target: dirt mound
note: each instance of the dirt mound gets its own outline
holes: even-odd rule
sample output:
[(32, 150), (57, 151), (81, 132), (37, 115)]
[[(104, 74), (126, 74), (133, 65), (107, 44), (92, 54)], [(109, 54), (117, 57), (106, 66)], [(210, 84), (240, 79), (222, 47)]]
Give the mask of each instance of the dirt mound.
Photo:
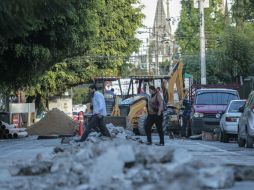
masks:
[(54, 108), (45, 115), (45, 117), (38, 122), (33, 125), (29, 128), (27, 130), (28, 134), (31, 135), (70, 135), (74, 134), (76, 125), (77, 125), (72, 119), (63, 112), (56, 108)]

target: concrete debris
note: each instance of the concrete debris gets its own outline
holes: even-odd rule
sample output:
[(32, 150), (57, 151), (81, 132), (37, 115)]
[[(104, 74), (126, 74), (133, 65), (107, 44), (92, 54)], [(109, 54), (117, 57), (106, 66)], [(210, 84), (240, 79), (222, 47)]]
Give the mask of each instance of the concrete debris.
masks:
[(235, 178), (237, 181), (253, 181), (254, 179), (254, 166), (246, 165), (239, 165), (236, 164), (232, 165), (228, 165), (233, 168), (234, 172)]
[(111, 122), (110, 124), (107, 124), (106, 126), (111, 134), (112, 137), (115, 138), (120, 138), (125, 139), (126, 137), (130, 137), (135, 135), (132, 131), (128, 130), (126, 130), (122, 127), (118, 127), (114, 126)]
[(110, 148), (107, 152), (100, 156), (96, 159), (93, 165), (92, 170), (90, 174), (90, 184), (96, 188), (110, 184), (112, 176), (118, 176), (122, 174), (124, 164), (123, 160), (119, 159), (119, 157), (120, 157), (118, 152), (113, 149), (115, 148)]
[(17, 167), (16, 173), (15, 170), (11, 170), (14, 172), (12, 173), (13, 175), (28, 176), (41, 175), (49, 172), (52, 165), (52, 162), (42, 161), (35, 164), (34, 163), (27, 165), (19, 165), (15, 166)]
[[(15, 166), (15, 172), (12, 172), (12, 178), (7, 181), (0, 181), (0, 186), (6, 189), (11, 190), (17, 189), (21, 190), (30, 189), (45, 190), (47, 189), (58, 190), (72, 189), (77, 190), (116, 190), (120, 189), (127, 190), (145, 190), (162, 189), (187, 190), (191, 189), (196, 190), (208, 188), (213, 189), (231, 187), (234, 183), (234, 174), (233, 170), (226, 166), (215, 165), (201, 160), (194, 161), (187, 151), (176, 150), (168, 146), (160, 147), (141, 144), (131, 134), (127, 134), (124, 129), (111, 126), (107, 126), (110, 130), (111, 134), (115, 133), (115, 137), (111, 139), (98, 136), (98, 134), (90, 136), (90, 140), (82, 143), (61, 144), (54, 149), (52, 158), (46, 160), (40, 154), (35, 160), (30, 163)], [(30, 176), (29, 178), (23, 176)]]
[(216, 166), (212, 167), (208, 167), (200, 169), (198, 174), (200, 179), (200, 183), (203, 188), (222, 189), (220, 188), (230, 187), (234, 185), (234, 173), (232, 169), (219, 166)]

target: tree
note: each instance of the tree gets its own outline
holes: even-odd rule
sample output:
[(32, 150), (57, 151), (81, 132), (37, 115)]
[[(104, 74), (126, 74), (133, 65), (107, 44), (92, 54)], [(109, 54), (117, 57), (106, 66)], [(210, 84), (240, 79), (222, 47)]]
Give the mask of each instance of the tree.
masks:
[[(107, 75), (119, 75), (120, 73), (121, 67), (126, 60), (131, 54), (133, 52), (139, 48), (140, 42), (135, 36), (137, 30), (141, 25), (142, 20), (144, 16), (141, 12), (142, 7), (139, 4), (139, 0), (113, 0), (109, 1), (105, 0), (104, 3), (104, 8), (99, 11), (100, 23), (100, 30), (98, 38), (94, 44), (93, 49), (88, 53), (94, 56), (94, 62), (96, 66), (104, 71), (103, 74)], [(139, 5), (134, 7), (133, 4)]]
[(134, 7), (133, 4), (137, 4), (139, 0), (114, 0), (108, 1), (104, 1), (102, 1), (101, 5), (97, 10), (97, 14), (99, 19), (98, 26), (98, 32), (94, 41), (92, 41), (90, 45), (91, 49), (82, 55), (66, 59), (65, 62), (59, 63), (55, 65), (40, 78), (40, 81), (35, 88), (30, 88), (30, 93), (41, 92), (39, 93), (47, 92), (51, 94), (57, 94), (63, 92), (66, 88), (78, 85), (79, 84), (90, 82), (94, 76), (106, 76), (119, 75), (127, 72), (128, 68), (127, 63), (125, 62), (132, 52), (136, 50), (139, 46), (139, 40), (135, 38), (136, 29), (141, 26), (141, 21), (144, 15), (141, 12), (142, 5)]
[(243, 27), (244, 22), (249, 21), (253, 22), (254, 16), (254, 1), (250, 0), (235, 0), (232, 8), (233, 12), (233, 17), (236, 23), (236, 26), (239, 27)]
[(1, 65), (0, 76), (0, 84), (6, 86), (11, 89), (15, 89), (33, 85), (37, 83), (37, 79), (47, 70), (53, 65), (67, 58), (84, 54), (90, 49), (90, 44), (98, 32), (98, 28), (99, 18), (96, 11), (100, 8), (101, 0), (71, 0), (67, 1), (63, 0), (4, 0), (0, 2), (0, 61)]
[[(178, 44), (181, 48), (181, 58), (185, 64), (185, 68), (186, 72), (191, 73), (196, 81), (200, 81), (200, 47), (199, 24), (199, 10), (194, 8), (193, 1), (182, 1), (181, 21), (179, 22), (178, 27), (176, 33), (176, 39)], [(219, 68), (216, 55), (219, 44), (218, 43), (222, 36), (226, 24), (225, 19), (227, 18), (223, 14), (222, 4), (222, 0), (215, 0), (210, 2), (209, 8), (205, 9), (205, 25), (206, 47), (207, 76), (208, 83), (215, 83), (220, 80), (217, 76), (217, 72)]]
[(232, 27), (228, 28), (227, 32), (225, 32), (224, 36), (224, 40), (222, 45), (220, 49), (219, 60), (221, 71), (222, 69), (224, 73), (223, 76), (225, 81), (230, 82), (234, 82), (239, 81), (239, 77), (241, 76), (245, 76), (252, 75), (253, 73), (253, 67), (254, 57), (253, 59), (254, 51), (253, 53), (254, 46), (253, 39), (254, 37), (253, 26), (249, 26), (248, 28), (247, 26), (240, 30), (238, 28)]

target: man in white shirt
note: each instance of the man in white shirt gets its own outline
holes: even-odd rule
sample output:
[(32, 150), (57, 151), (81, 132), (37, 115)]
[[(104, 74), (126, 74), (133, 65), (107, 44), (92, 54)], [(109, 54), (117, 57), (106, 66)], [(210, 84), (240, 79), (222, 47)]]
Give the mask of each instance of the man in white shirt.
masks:
[(99, 128), (99, 133), (100, 131), (102, 135), (106, 136), (111, 137), (110, 133), (106, 127), (103, 120), (104, 116), (106, 116), (107, 115), (106, 108), (105, 100), (103, 94), (98, 91), (96, 85), (90, 85), (89, 88), (90, 93), (91, 91), (92, 97), (93, 114), (92, 116), (88, 123), (82, 136), (81, 139), (76, 141), (77, 142), (82, 142), (86, 140), (89, 134), (92, 130), (93, 129), (97, 131)]

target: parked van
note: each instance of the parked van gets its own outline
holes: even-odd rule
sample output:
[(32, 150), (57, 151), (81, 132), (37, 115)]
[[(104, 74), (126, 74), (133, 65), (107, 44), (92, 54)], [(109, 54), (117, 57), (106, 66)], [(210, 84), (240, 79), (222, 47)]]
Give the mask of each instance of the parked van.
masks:
[(212, 131), (217, 128), (219, 128), (221, 115), (226, 109), (231, 100), (236, 100), (240, 99), (239, 95), (237, 90), (228, 89), (216, 88), (208, 88), (206, 89), (198, 89), (195, 94), (191, 113), (191, 129), (192, 135), (202, 134), (202, 131)]

